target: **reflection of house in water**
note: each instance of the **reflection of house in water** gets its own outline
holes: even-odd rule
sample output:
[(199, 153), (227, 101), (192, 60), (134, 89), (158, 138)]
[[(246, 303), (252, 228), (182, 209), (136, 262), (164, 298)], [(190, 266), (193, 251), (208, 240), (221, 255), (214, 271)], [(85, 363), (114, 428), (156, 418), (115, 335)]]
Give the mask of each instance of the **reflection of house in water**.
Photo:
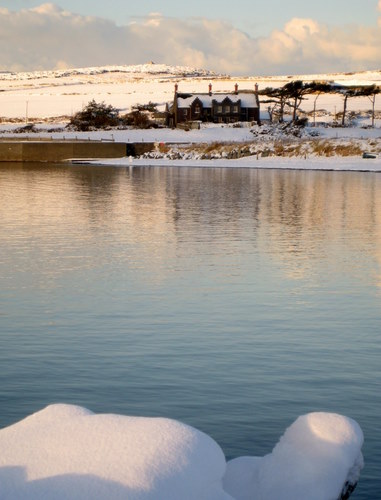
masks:
[(234, 91), (230, 93), (212, 92), (212, 85), (209, 84), (209, 93), (184, 93), (178, 92), (178, 85), (176, 84), (173, 104), (169, 110), (169, 126), (177, 126), (183, 123), (198, 122), (231, 123), (243, 121), (246, 122), (260, 122), (258, 91), (258, 86), (256, 85), (254, 90), (238, 90), (238, 86), (236, 83)]

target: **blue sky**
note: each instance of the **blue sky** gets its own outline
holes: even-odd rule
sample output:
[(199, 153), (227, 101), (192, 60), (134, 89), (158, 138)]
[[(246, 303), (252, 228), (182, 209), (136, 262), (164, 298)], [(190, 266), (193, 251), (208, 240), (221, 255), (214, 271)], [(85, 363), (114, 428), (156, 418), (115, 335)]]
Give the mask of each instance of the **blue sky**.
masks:
[(235, 74), (276, 74), (297, 72), (346, 71), (381, 67), (381, 0), (228, 0), (159, 1), (151, 0), (126, 1), (122, 0), (95, 1), (91, 0), (61, 0), (47, 3), (40, 0), (0, 0), (0, 38), (8, 40), (7, 49), (0, 54), (0, 70), (47, 69), (54, 67), (113, 64), (134, 64), (150, 61), (199, 66), (208, 65), (208, 69)]
[[(108, 0), (107, 2), (90, 0), (61, 0), (53, 3), (67, 10), (85, 15), (92, 15), (113, 20), (118, 24), (127, 23), (137, 17), (145, 16), (152, 12), (159, 12), (165, 16), (169, 16), (181, 18), (192, 17), (205, 17), (213, 19), (218, 18), (229, 21), (237, 27), (252, 35), (265, 35), (275, 28), (280, 28), (290, 19), (294, 17), (312, 18), (317, 21), (329, 24), (356, 24), (369, 25), (374, 24), (377, 14), (377, 1), (371, 0), (206, 0), (183, 1), (179, 0)], [(42, 4), (42, 0), (1, 0), (0, 5), (10, 9), (30, 8)]]

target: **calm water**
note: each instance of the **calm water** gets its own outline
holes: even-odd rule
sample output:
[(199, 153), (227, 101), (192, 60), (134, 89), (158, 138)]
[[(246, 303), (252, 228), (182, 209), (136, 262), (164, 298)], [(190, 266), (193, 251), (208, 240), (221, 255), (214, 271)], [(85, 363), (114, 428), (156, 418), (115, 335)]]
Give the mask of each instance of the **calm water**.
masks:
[(311, 411), (334, 411), (357, 419), (365, 433), (365, 468), (354, 499), (381, 499), (380, 467), (381, 371), (381, 175), (367, 173), (309, 172), (212, 169), (72, 167), (0, 164), (0, 427), (4, 427), (53, 402), (75, 403), (100, 412), (174, 417), (213, 435), (223, 448), (227, 457), (268, 454), (288, 425), (299, 415)]

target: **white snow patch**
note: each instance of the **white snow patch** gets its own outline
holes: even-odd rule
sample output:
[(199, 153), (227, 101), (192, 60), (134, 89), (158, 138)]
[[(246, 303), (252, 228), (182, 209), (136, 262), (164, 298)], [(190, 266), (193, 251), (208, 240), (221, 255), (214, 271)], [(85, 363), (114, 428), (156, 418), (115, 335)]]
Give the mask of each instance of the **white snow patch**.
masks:
[(48, 407), (9, 427), (0, 430), (0, 498), (8, 500), (76, 499), (183, 500), (306, 500), (329, 500), (337, 498), (346, 482), (356, 483), (363, 463), (361, 452), (363, 437), (359, 425), (351, 419), (334, 414), (315, 413), (299, 417), (281, 439), (271, 454), (262, 458), (240, 457), (226, 464), (222, 450), (212, 438), (191, 427), (170, 419), (158, 418), (128, 417), (117, 415), (96, 415), (81, 407), (59, 404)]
[(227, 470), (224, 481), (224, 488), (237, 500), (335, 500), (339, 498), (345, 483), (356, 484), (363, 466), (363, 458), (361, 452), (363, 441), (363, 434), (358, 424), (351, 419), (336, 414), (320, 413), (312, 413), (300, 417), (288, 428), (272, 452), (261, 459), (244, 457), (233, 460), (227, 464)]
[(222, 490), (222, 477), (225, 471), (225, 460), (222, 450), (211, 438), (195, 429), (173, 420), (112, 415), (96, 415), (80, 407), (65, 405), (53, 405), (0, 432), (0, 498), (10, 500), (71, 499), (82, 499), (177, 500), (228, 500), (232, 498)]
[[(312, 170), (333, 171), (381, 172), (381, 158), (371, 159), (364, 159), (357, 157), (315, 157), (307, 158), (281, 157), (256, 158), (255, 155), (238, 159), (214, 159), (208, 160), (186, 159), (175, 160), (163, 159), (141, 159), (130, 158), (89, 160), (85, 162), (94, 165), (105, 165), (126, 167), (143, 166), (170, 167), (225, 168), (243, 168), (266, 169)], [(78, 160), (78, 164), (82, 161)]]

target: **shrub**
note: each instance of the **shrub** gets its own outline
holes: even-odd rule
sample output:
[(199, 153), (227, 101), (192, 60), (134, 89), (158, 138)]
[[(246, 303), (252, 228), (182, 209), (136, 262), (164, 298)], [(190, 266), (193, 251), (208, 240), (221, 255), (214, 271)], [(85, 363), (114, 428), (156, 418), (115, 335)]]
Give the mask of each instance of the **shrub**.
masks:
[(133, 106), (132, 107), (132, 111), (140, 111), (157, 112), (157, 104), (150, 101), (149, 102), (148, 104), (137, 104)]
[(318, 156), (331, 156), (335, 155), (342, 156), (356, 156), (361, 155), (363, 151), (359, 144), (355, 143), (343, 144), (336, 144), (332, 141), (326, 140), (321, 141), (312, 141), (312, 153)]
[(119, 124), (119, 113), (117, 109), (110, 105), (106, 105), (104, 102), (98, 103), (92, 99), (82, 111), (76, 113), (71, 119), (67, 127), (74, 130), (83, 131), (88, 131), (88, 130), (104, 128), (115, 126)]
[(37, 131), (34, 124), (27, 124), (27, 125), (20, 127), (16, 128), (14, 131), (14, 133), (22, 133), (37, 132)]
[(148, 128), (151, 126), (151, 122), (147, 113), (142, 111), (138, 110), (135, 109), (129, 113), (124, 116), (122, 120), (124, 125), (132, 126), (136, 128), (141, 128), (143, 129)]

